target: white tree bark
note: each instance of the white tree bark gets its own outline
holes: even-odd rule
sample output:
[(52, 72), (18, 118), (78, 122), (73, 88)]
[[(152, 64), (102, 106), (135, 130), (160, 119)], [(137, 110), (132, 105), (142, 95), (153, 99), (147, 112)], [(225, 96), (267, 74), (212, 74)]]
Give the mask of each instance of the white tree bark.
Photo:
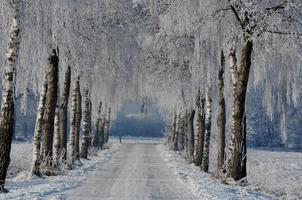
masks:
[(9, 41), (6, 57), (6, 64), (4, 70), (3, 88), (2, 95), (1, 117), (0, 120), (0, 144), (1, 148), (0, 155), (0, 191), (5, 191), (4, 187), (6, 175), (10, 160), (10, 155), (12, 139), (13, 135), (14, 113), (14, 77), (16, 64), (19, 53), (21, 37), (20, 30), (20, 0), (15, 0), (13, 3), (14, 11), (11, 26), (10, 28)]
[(69, 156), (72, 163), (75, 161), (76, 157), (76, 138), (77, 124), (77, 120), (78, 96), (78, 90), (79, 90), (78, 86), (79, 86), (77, 82), (79, 81), (77, 79), (75, 82), (74, 80), (72, 91), (71, 115), (70, 119), (71, 123), (70, 130), (69, 149)]
[(44, 113), (46, 97), (47, 89), (47, 79), (45, 76), (45, 81), (42, 87), (42, 90), (40, 96), (39, 105), (38, 105), (36, 121), (35, 125), (34, 138), (33, 145), (34, 143), (33, 150), (33, 156), (32, 160), (31, 173), (30, 175), (36, 175), (40, 176), (41, 174), (40, 170), (41, 158), (41, 153), (40, 155), (41, 147), (41, 140), (42, 126)]
[(81, 152), (81, 156), (82, 158), (87, 159), (89, 143), (89, 122), (90, 110), (90, 106), (89, 93), (87, 89), (85, 89), (84, 92), (84, 97), (83, 95), (84, 101), (83, 119), (82, 124), (83, 122), (83, 132), (82, 139)]
[(56, 168), (58, 166), (60, 159), (62, 155), (61, 156), (60, 145), (60, 113), (60, 109), (61, 108), (57, 107), (55, 113), (54, 126), (54, 130), (53, 147), (53, 164)]
[(204, 144), (203, 157), (202, 166), (202, 170), (206, 172), (208, 172), (209, 168), (209, 160), (210, 146), (211, 128), (211, 112), (212, 114), (211, 105), (211, 92), (209, 87), (208, 86), (206, 90), (205, 105), (205, 125)]

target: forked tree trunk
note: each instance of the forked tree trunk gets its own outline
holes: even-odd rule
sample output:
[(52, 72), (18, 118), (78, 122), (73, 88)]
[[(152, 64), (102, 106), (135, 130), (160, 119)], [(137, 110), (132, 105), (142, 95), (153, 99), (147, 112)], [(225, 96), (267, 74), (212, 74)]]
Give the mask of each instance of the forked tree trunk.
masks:
[(77, 114), (76, 129), (75, 146), (76, 155), (75, 155), (77, 160), (81, 159), (80, 158), (80, 137), (81, 129), (82, 111), (82, 98), (80, 88), (80, 86), (79, 77), (77, 83), (78, 84), (77, 101)]
[(108, 110), (107, 114), (106, 118), (107, 117), (104, 129), (105, 139), (105, 143), (108, 143), (110, 132), (111, 115), (111, 107), (109, 107)]
[(90, 108), (89, 93), (87, 89), (85, 89), (84, 92), (84, 102), (83, 119), (83, 133), (82, 137), (81, 154), (81, 158), (87, 159), (89, 143), (89, 124)]
[(217, 111), (218, 109), (217, 120), (217, 170), (218, 175), (222, 169), (224, 168), (225, 151), (225, 136), (226, 116), (225, 100), (224, 95), (224, 80), (223, 75), (224, 77), (225, 60), (223, 50), (221, 53), (221, 66), (219, 70), (218, 77), (218, 91), (217, 98), (218, 106)]
[(46, 164), (44, 165), (51, 166), (53, 142), (54, 124), (55, 112), (57, 100), (58, 82), (58, 67), (59, 59), (57, 55), (55, 48), (52, 52), (52, 54), (49, 59), (48, 74), (47, 76), (48, 80), (46, 97), (45, 110), (43, 118), (42, 140), (42, 154), (43, 162)]
[(59, 147), (60, 145), (60, 151), (64, 160), (66, 160), (67, 156), (67, 121), (68, 103), (70, 90), (71, 72), (70, 67), (69, 65), (65, 74), (64, 86), (63, 91), (62, 98), (62, 102), (60, 112), (60, 142)]
[(78, 99), (78, 94), (79, 88), (78, 80), (77, 80), (73, 82), (72, 94), (71, 111), (71, 115), (70, 119), (71, 123), (70, 129), (70, 133), (69, 138), (70, 136), (69, 143), (69, 149), (70, 159), (72, 163), (76, 160), (76, 140), (77, 122), (77, 117)]
[(4, 73), (2, 97), (2, 101), (0, 123), (0, 148), (1, 146), (0, 155), (0, 192), (7, 192), (4, 188), (7, 170), (10, 162), (10, 155), (12, 139), (14, 130), (13, 131), (14, 121), (14, 76), (17, 58), (19, 54), (20, 42), (21, 38), (20, 31), (20, 22), (19, 24), (20, 16), (20, 0), (16, 0), (14, 3), (14, 11), (10, 31), (8, 48), (6, 56), (6, 64), (4, 68)]
[(34, 175), (40, 176), (41, 174), (40, 169), (41, 159), (40, 155), (41, 147), (41, 140), (42, 126), (44, 113), (46, 97), (47, 89), (47, 77), (45, 76), (44, 82), (40, 96), (39, 103), (37, 110), (36, 121), (35, 125), (34, 138), (33, 145), (34, 143), (33, 150), (33, 154), (31, 170), (31, 176)]
[(97, 147), (96, 148), (100, 147), (100, 128), (101, 118), (102, 102), (100, 102), (98, 109), (97, 117), (95, 125), (95, 133), (93, 139), (93, 147)]
[(205, 106), (205, 125), (204, 144), (203, 157), (202, 166), (202, 170), (206, 172), (208, 172), (209, 168), (209, 159), (210, 147), (211, 129), (211, 112), (212, 114), (211, 107), (211, 93), (210, 88), (208, 88), (206, 89)]
[(232, 46), (229, 57), (230, 60), (231, 74), (233, 85), (233, 97), (232, 118), (231, 131), (229, 143), (228, 154), (228, 164), (227, 169), (228, 177), (239, 180), (246, 176), (246, 152), (243, 150), (246, 149), (245, 112), (245, 106), (246, 94), (251, 63), (251, 56), (253, 48), (253, 44), (251, 40), (247, 39), (244, 44), (241, 53), (241, 63), (238, 69), (237, 64), (235, 44)]
[(194, 153), (194, 124), (195, 110), (193, 110), (189, 113), (188, 122), (188, 158), (191, 163), (193, 161)]

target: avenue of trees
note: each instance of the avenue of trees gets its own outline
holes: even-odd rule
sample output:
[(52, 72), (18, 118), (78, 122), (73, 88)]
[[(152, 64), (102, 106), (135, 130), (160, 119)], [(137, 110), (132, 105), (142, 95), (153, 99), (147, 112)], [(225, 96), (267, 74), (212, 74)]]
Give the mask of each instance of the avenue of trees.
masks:
[[(165, 122), (169, 126), (168, 137), (172, 149), (176, 151), (185, 151), (189, 162), (193, 162), (205, 172), (214, 172), (218, 177), (239, 180), (246, 177), (246, 153), (247, 141), (265, 145), (302, 148), (301, 128), (302, 112), (301, 104), (302, 92), (302, 60), (301, 56), (302, 48), (302, 2), (297, 0), (116, 0), (67, 1), (55, 0), (6, 0), (0, 2), (0, 61), (2, 83), (0, 89), (2, 95), (0, 125), (0, 188), (4, 191), (5, 180), (10, 158), (11, 145), (14, 134), (14, 123), (20, 123), (20, 118), (15, 117), (16, 102), (21, 113), (36, 112), (35, 129), (25, 137), (33, 137), (33, 158), (31, 174), (40, 175), (54, 175), (60, 172), (62, 165), (66, 163), (70, 168), (82, 158), (86, 160), (90, 147), (103, 148), (108, 139), (111, 123), (126, 100), (140, 101), (145, 99), (157, 105)], [(30, 96), (35, 96), (38, 100), (35, 112), (28, 108), (28, 101), (34, 101)]]

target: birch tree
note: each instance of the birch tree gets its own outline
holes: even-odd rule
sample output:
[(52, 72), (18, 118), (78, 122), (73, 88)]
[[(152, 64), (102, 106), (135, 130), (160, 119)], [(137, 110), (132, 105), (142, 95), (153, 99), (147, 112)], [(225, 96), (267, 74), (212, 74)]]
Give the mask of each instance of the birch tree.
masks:
[(217, 113), (217, 152), (217, 173), (219, 174), (224, 165), (225, 153), (225, 133), (226, 115), (226, 111), (224, 93), (224, 77), (223, 79), (224, 73), (225, 63), (225, 59), (223, 51), (221, 51), (221, 64), (218, 75), (218, 89), (217, 100), (218, 104)]
[(93, 146), (98, 148), (100, 145), (100, 129), (101, 117), (102, 105), (102, 101), (100, 101), (98, 109), (96, 122), (95, 125), (95, 133), (93, 139)]
[(72, 163), (76, 160), (77, 156), (75, 155), (77, 154), (76, 149), (76, 141), (77, 127), (77, 123), (78, 103), (78, 99), (79, 83), (78, 85), (79, 78), (78, 78), (74, 81), (72, 91), (72, 100), (71, 109), (71, 113), (70, 122), (71, 120), (70, 133), (69, 145), (70, 149), (69, 151), (70, 157), (70, 159)]
[(60, 115), (60, 142), (59, 147), (60, 145), (60, 151), (62, 155), (62, 158), (65, 160), (67, 156), (67, 117), (68, 105), (70, 89), (71, 73), (70, 67), (69, 65), (65, 74), (64, 84), (62, 98), (62, 103), (60, 107), (61, 107), (59, 115)]
[(12, 139), (13, 135), (14, 115), (14, 89), (15, 85), (14, 76), (17, 60), (19, 53), (21, 39), (20, 18), (20, 0), (14, 0), (12, 6), (13, 4), (13, 16), (12, 21), (10, 27), (9, 40), (7, 52), (6, 57), (6, 63), (4, 69), (4, 73), (2, 97), (1, 113), (0, 122), (0, 148), (1, 146), (0, 155), (0, 192), (8, 192), (4, 188), (6, 177), (7, 170), (10, 162), (10, 155)]
[(191, 112), (188, 113), (188, 158), (190, 162), (193, 161), (194, 153), (194, 146), (195, 148), (194, 139), (194, 124), (195, 110), (192, 109)]
[(33, 146), (33, 154), (31, 170), (31, 176), (34, 175), (40, 176), (41, 174), (40, 168), (41, 160), (41, 152), (40, 154), (41, 148), (41, 138), (42, 128), (43, 118), (44, 114), (46, 97), (47, 89), (47, 78), (45, 75), (45, 80), (42, 86), (39, 102), (37, 110), (37, 113), (35, 126)]
[(202, 165), (204, 145), (204, 138), (205, 128), (204, 109), (204, 98), (201, 98), (201, 94), (199, 90), (198, 93), (196, 97), (195, 105), (196, 115), (195, 113), (194, 124), (195, 137), (194, 148), (194, 162), (196, 166), (200, 166)]
[(77, 112), (76, 117), (77, 115), (76, 124), (76, 128), (75, 143), (75, 147), (76, 155), (75, 153), (76, 159), (77, 160), (81, 159), (80, 158), (80, 137), (81, 129), (82, 111), (82, 97), (80, 89), (80, 82), (78, 77), (77, 86), (78, 89), (77, 94)]
[(108, 143), (110, 132), (111, 115), (111, 108), (109, 105), (108, 110), (106, 117), (106, 121), (104, 129), (105, 141), (105, 143)]
[(53, 143), (54, 123), (56, 105), (57, 101), (58, 83), (58, 67), (59, 59), (57, 55), (57, 53), (55, 49), (53, 49), (48, 61), (49, 61), (47, 78), (48, 80), (45, 106), (45, 110), (43, 118), (42, 139), (42, 154), (43, 162), (44, 162), (46, 166), (51, 166), (52, 154)]
[(204, 141), (204, 145), (202, 166), (202, 170), (206, 172), (208, 172), (209, 168), (209, 159), (210, 147), (211, 129), (211, 112), (212, 114), (211, 105), (211, 101), (212, 103), (211, 96), (211, 90), (208, 86), (206, 90), (205, 101), (205, 128)]
[(81, 154), (81, 158), (87, 159), (89, 144), (89, 133), (90, 135), (89, 124), (90, 108), (89, 91), (86, 89), (84, 89), (84, 93), (83, 96), (84, 100), (83, 121), (83, 132), (82, 137)]

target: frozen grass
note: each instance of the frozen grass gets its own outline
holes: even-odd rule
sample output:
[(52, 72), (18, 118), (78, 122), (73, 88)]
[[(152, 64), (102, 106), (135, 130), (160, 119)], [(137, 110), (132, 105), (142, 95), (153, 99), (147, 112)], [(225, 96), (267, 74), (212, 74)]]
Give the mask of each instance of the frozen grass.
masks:
[(33, 145), (30, 143), (16, 143), (12, 144), (11, 156), (11, 160), (8, 171), (8, 178), (11, 178), (15, 176), (19, 173), (23, 171), (29, 171), (31, 165), (32, 155), (32, 151)]
[(248, 184), (245, 188), (238, 185), (223, 185), (220, 180), (215, 180), (208, 174), (200, 171), (200, 169), (192, 164), (188, 164), (181, 154), (171, 151), (165, 146), (160, 145), (159, 148), (161, 149), (162, 153), (168, 163), (169, 167), (173, 168), (181, 180), (189, 184), (192, 184), (193, 191), (199, 195), (203, 199), (256, 199), (289, 199), (291, 200), (302, 199), (302, 153), (290, 152), (254, 150), (248, 149), (248, 164), (247, 168), (248, 172)]
[(257, 188), (277, 195), (284, 199), (302, 199), (302, 184), (301, 186), (302, 178), (302, 154), (297, 152), (268, 151), (258, 150), (248, 150), (248, 180), (250, 184)]

